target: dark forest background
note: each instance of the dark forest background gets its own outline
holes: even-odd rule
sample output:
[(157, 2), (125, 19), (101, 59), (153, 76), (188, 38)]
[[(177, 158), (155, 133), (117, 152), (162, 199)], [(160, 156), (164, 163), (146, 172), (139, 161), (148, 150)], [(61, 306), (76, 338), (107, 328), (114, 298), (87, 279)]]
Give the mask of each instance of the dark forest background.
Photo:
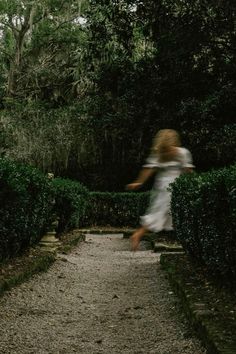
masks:
[(45, 172), (53, 172), (58, 176), (68, 177), (81, 181), (92, 190), (123, 190), (125, 185), (135, 176), (149, 151), (155, 133), (162, 128), (174, 128), (180, 132), (183, 144), (191, 150), (198, 172), (229, 165), (235, 162), (236, 144), (236, 3), (228, 0), (144, 0), (140, 1), (110, 0), (34, 0), (0, 0), (0, 156), (24, 162), (36, 166)]

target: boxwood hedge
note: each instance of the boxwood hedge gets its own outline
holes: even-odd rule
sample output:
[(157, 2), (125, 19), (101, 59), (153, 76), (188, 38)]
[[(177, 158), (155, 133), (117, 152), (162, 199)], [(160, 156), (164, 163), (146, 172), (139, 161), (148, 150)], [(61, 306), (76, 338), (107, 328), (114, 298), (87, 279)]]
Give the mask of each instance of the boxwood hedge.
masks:
[(148, 204), (149, 198), (149, 192), (137, 193), (132, 193), (126, 192), (122, 193), (100, 192), (90, 192), (88, 206), (86, 214), (81, 222), (83, 226), (96, 226), (94, 225), (103, 226), (109, 226), (116, 227), (127, 226), (134, 227), (138, 226), (139, 222), (139, 218), (144, 212)]
[(235, 232), (236, 228), (236, 164), (232, 167), (201, 174), (182, 175), (173, 185), (172, 204), (172, 215), (177, 237), (180, 241), (187, 252), (194, 260), (205, 266), (208, 271), (215, 276), (236, 286), (236, 236)]
[(52, 182), (54, 193), (55, 202), (54, 207), (54, 212), (58, 218), (59, 223), (58, 228), (58, 233), (64, 232), (81, 225), (81, 220), (85, 213), (87, 205), (88, 195), (88, 189), (78, 182), (67, 179), (59, 178), (55, 178)]
[(13, 256), (17, 254), (29, 246), (39, 241), (49, 222), (52, 203), (52, 191), (48, 179), (36, 169), (32, 167), (17, 163), (4, 159), (0, 159), (0, 260)]

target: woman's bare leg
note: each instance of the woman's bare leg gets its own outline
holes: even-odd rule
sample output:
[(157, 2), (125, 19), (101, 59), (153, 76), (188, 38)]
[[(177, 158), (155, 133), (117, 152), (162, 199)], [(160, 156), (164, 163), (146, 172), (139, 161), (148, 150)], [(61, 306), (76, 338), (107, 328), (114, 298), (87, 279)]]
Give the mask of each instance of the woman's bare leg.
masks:
[(145, 227), (141, 226), (141, 227), (137, 229), (131, 237), (131, 247), (132, 251), (136, 251), (138, 248), (140, 242), (143, 237), (147, 231), (147, 229)]

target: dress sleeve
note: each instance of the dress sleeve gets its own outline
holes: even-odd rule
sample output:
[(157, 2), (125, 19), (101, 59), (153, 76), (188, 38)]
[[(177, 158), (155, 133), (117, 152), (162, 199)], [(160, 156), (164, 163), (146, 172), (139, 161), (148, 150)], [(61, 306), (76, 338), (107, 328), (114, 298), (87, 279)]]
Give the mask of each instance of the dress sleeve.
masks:
[(182, 167), (185, 168), (195, 168), (195, 166), (193, 164), (192, 156), (189, 150), (188, 150), (184, 148), (183, 150), (182, 163)]
[(146, 160), (142, 167), (145, 168), (153, 168), (160, 167), (160, 164), (157, 157), (153, 155), (150, 155)]

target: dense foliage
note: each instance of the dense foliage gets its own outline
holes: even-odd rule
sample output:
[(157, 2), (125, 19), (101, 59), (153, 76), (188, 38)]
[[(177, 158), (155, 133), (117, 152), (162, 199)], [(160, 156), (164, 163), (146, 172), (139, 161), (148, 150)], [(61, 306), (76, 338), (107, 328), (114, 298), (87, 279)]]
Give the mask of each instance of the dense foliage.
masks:
[(72, 181), (68, 179), (56, 178), (52, 182), (55, 198), (54, 212), (59, 221), (57, 233), (61, 233), (80, 226), (81, 224), (81, 220), (84, 216), (87, 208), (88, 190), (82, 185), (78, 182)]
[(236, 205), (236, 165), (229, 168), (197, 175), (185, 175), (180, 178), (174, 183), (173, 188), (172, 208), (173, 218), (177, 236), (190, 257), (205, 267), (212, 274), (224, 281), (235, 286), (236, 272), (236, 241), (235, 237)]
[(53, 194), (47, 179), (41, 172), (31, 167), (11, 162), (4, 159), (0, 159), (0, 260), (16, 255), (29, 246), (38, 242), (50, 221), (50, 215), (52, 207)]
[(98, 192), (91, 192), (89, 195), (88, 205), (86, 213), (82, 219), (81, 224), (83, 226), (103, 226), (122, 227), (126, 226), (131, 227), (139, 227), (139, 219), (140, 215), (143, 215), (147, 207), (149, 199), (149, 193), (120, 193)]
[(67, 179), (57, 178), (51, 181), (38, 170), (32, 167), (4, 159), (0, 159), (0, 261), (7, 258), (18, 254), (30, 246), (38, 243), (44, 233), (52, 228), (52, 223), (57, 219), (59, 223), (57, 232), (60, 233), (79, 226), (80, 220), (84, 217), (87, 205), (88, 193), (87, 189), (79, 183)]
[(219, 167), (231, 164), (235, 160), (236, 138), (235, 118), (236, 104), (236, 32), (235, 25), (236, 5), (233, 1), (213, 0), (116, 0), (52, 0), (15, 0), (11, 1), (3, 0), (0, 5), (0, 154), (38, 166), (44, 171), (49, 171), (81, 181), (94, 190), (120, 190), (134, 176), (148, 151), (155, 132), (161, 128), (171, 127), (180, 130), (185, 145), (192, 151), (197, 168), (206, 170), (210, 167)]

